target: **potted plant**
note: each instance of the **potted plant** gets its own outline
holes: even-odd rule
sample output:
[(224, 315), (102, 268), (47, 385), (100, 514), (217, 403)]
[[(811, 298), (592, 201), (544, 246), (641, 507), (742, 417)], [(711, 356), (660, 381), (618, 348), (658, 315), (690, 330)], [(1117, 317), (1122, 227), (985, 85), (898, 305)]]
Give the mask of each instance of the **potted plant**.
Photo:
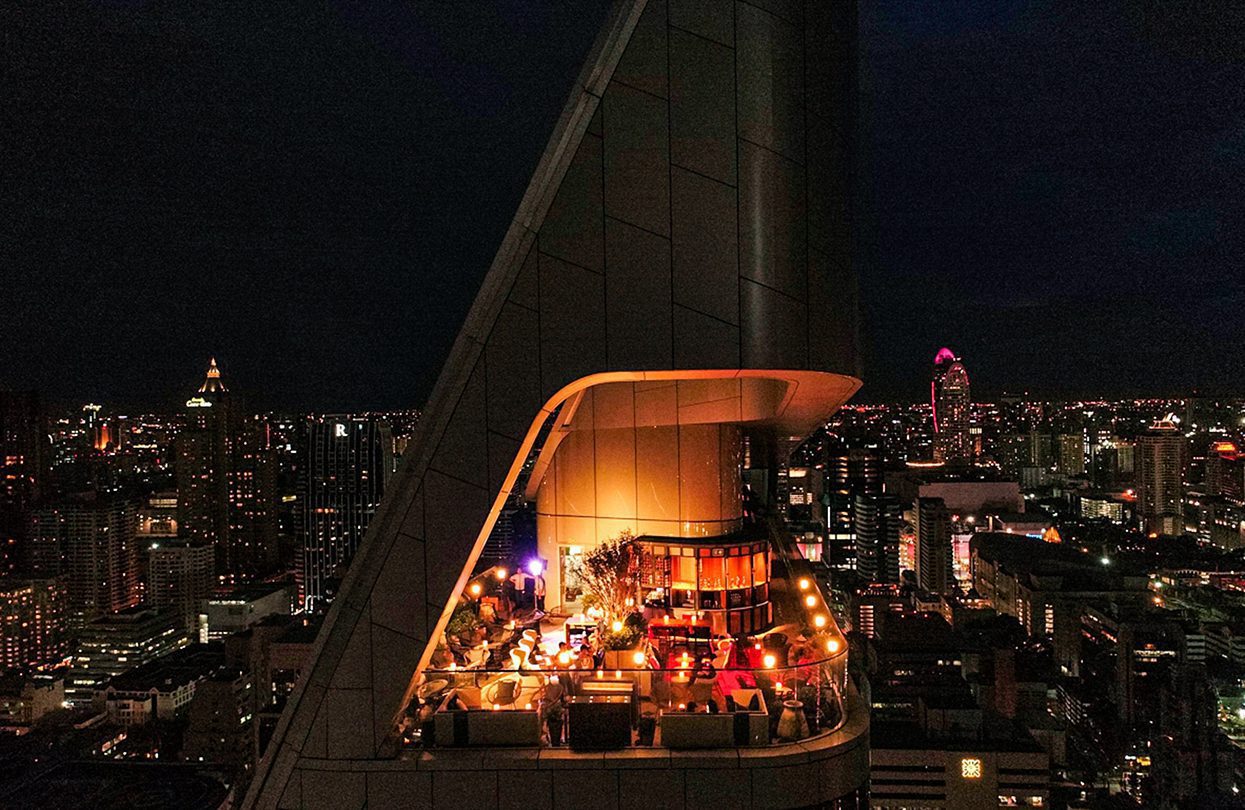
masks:
[(609, 539), (584, 555), (577, 572), (585, 592), (585, 601), (601, 612), (598, 633), (604, 652), (603, 666), (607, 669), (629, 669), (634, 667), (634, 655), (644, 637), (645, 623), (638, 609), (640, 590), (640, 573), (645, 552), (633, 534), (628, 529), (615, 538)]

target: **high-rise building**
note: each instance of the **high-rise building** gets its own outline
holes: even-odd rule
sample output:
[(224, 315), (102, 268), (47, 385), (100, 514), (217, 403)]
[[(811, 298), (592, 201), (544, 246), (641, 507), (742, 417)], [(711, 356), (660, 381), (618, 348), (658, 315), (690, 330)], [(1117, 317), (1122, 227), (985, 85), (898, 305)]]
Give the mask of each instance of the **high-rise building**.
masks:
[(900, 545), (904, 524), (902, 507), (897, 496), (890, 494), (861, 494), (856, 496), (854, 503), (854, 514), (857, 555), (857, 569), (861, 576), (870, 582), (883, 583), (898, 583), (900, 574)]
[(860, 445), (837, 438), (828, 443), (825, 458), (825, 489), (827, 537), (823, 561), (833, 569), (841, 572), (858, 568), (858, 553), (857, 529), (854, 513), (856, 499), (860, 496), (872, 497), (882, 493), (882, 462), (879, 448), (874, 445)]
[(955, 584), (952, 542), (950, 527), (950, 515), (943, 499), (921, 497), (916, 500), (917, 545), (916, 558), (918, 584), (921, 589), (932, 593), (945, 594), (951, 591)]
[[(620, 633), (639, 603), (668, 601), (670, 625), (736, 634), (769, 624), (771, 595), (797, 601), (816, 642), (798, 653), (787, 634), (769, 634), (756, 680), (771, 685), (782, 672), (802, 681), (812, 719), (788, 705), (776, 733), (801, 745), (770, 744), (769, 694), (740, 699), (734, 715), (650, 710), (669, 703), (659, 686), (681, 676), (673, 659), (635, 661), (634, 654), (612, 649), (607, 658), (654, 671), (624, 676), (614, 671), (569, 700), (564, 720), (570, 745), (547, 757), (522, 791), (487, 758), (462, 771), (440, 770), (423, 806), (495, 805), (515, 796), (540, 796), (552, 810), (619, 803), (619, 796), (640, 796), (673, 806), (860, 807), (868, 802), (868, 707), (846, 674), (847, 644), (811, 571), (793, 581), (772, 559), (776, 508), (743, 494), (743, 434), (764, 435), (773, 449), (780, 437), (807, 436), (859, 388), (855, 367), (848, 147), (855, 34), (855, 2), (673, 4), (624, 0), (613, 7), (438, 382), (421, 427), (361, 547), (266, 751), (241, 807), (310, 806), (326, 795), (347, 806), (402, 807), (428, 782), (414, 757), (401, 757), (405, 715), (422, 683), (473, 683), (476, 675), (434, 660), (450, 622), (486, 584), (473, 573), (486, 540), (531, 451), (539, 459), (522, 495), (536, 506), (536, 556), (522, 561), (526, 571), (541, 571), (547, 608), (570, 607), (587, 587), (604, 596), (600, 583), (578, 576), (594, 551), (629, 530), (649, 553), (634, 600), (608, 599), (606, 633)], [(509, 657), (525, 670), (456, 693), (484, 711), (433, 712), (436, 745), (542, 745), (539, 704), (563, 684), (547, 671), (528, 673), (521, 648)], [(680, 746), (708, 748), (727, 768), (709, 770), (670, 753)], [(633, 746), (632, 715), (661, 736)], [(490, 590), (536, 579), (514, 572), (499, 580), (489, 572)], [(818, 657), (820, 693), (807, 679), (807, 655)], [(599, 748), (627, 748), (625, 772)], [(710, 684), (697, 682), (708, 704), (727, 705)], [(298, 738), (302, 728), (324, 729), (323, 744)], [(555, 745), (562, 728), (545, 721)], [(383, 784), (372, 775), (386, 758)], [(536, 448), (543, 424), (554, 424)]]
[(182, 535), (190, 539), (207, 541), (222, 551), (217, 560), (222, 573), (227, 572), (229, 523), (228, 516), (229, 497), (228, 486), (229, 460), (230, 396), (213, 357), (205, 378), (197, 394), (186, 401), (186, 421), (177, 438), (178, 525)]
[(1216, 441), (1209, 449), (1206, 460), (1205, 487), (1206, 494), (1220, 496), (1236, 501), (1245, 500), (1245, 461), (1236, 444), (1230, 441)]
[(139, 603), (142, 596), (141, 558), (136, 535), (138, 520), (136, 505), (124, 498), (104, 498), (89, 494), (39, 508), (32, 513), (29, 530), (30, 572), (35, 577), (66, 577), (68, 613), (71, 626), (77, 627), (97, 617), (129, 608)]
[(183, 624), (193, 640), (206, 641), (207, 605), (214, 584), (214, 547), (204, 541), (182, 540), (153, 541), (148, 553), (148, 587), (147, 602), (156, 608), (173, 612), (182, 618)]
[(326, 415), (312, 418), (308, 424), (307, 482), (304, 497), (303, 579), (300, 585), (300, 600), (308, 611), (322, 608), (332, 597), (339, 581), (363, 538), (380, 502), (393, 467), (392, 434), (387, 422), (373, 417), (342, 415)]
[(931, 400), (935, 438), (934, 443), (934, 460), (953, 465), (966, 465), (973, 461), (973, 446), (970, 432), (971, 410), (971, 398), (969, 376), (960, 358), (945, 347), (938, 351), (934, 360), (931, 388)]
[(67, 652), (66, 593), (64, 581), (58, 578), (25, 580), (0, 579), (0, 672), (12, 669), (27, 669), (52, 664), (63, 660)]
[(177, 438), (178, 525), (181, 536), (210, 543), (215, 547), (216, 573), (223, 579), (234, 582), (250, 580), (271, 573), (277, 565), (277, 527), (276, 460), (266, 421), (245, 416), (236, 395), (226, 386), (214, 358), (197, 393), (186, 402), (184, 427)]
[(182, 626), (181, 617), (173, 613), (145, 607), (136, 607), (96, 619), (82, 628), (66, 688), (67, 699), (78, 705), (88, 705), (95, 697), (96, 691), (104, 688), (111, 678), (188, 645), (190, 638)]
[(1060, 434), (1057, 438), (1058, 457), (1056, 466), (1059, 473), (1065, 476), (1079, 476), (1085, 474), (1085, 445), (1084, 438), (1080, 433), (1074, 434)]
[(48, 436), (39, 397), (35, 392), (18, 392), (0, 391), (0, 576), (15, 574), (24, 565), (25, 543), (29, 511), (39, 499), (46, 475)]
[(1137, 482), (1138, 508), (1144, 531), (1151, 534), (1164, 535), (1176, 535), (1183, 531), (1182, 487), (1186, 440), (1175, 422), (1167, 418), (1156, 422), (1137, 439)]

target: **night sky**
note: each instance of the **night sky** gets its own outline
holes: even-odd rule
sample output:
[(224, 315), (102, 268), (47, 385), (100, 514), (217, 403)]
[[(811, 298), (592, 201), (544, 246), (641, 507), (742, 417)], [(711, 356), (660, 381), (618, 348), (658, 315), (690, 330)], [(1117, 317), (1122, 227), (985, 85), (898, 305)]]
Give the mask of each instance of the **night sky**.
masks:
[[(195, 388), (212, 353), (229, 380), (258, 406), (288, 410), (420, 407), (498, 245), (604, 14), (606, 2), (302, 3), (154, 1), (63, 4), (0, 11), (0, 275), (0, 387), (38, 387), (56, 402), (96, 400), (130, 408), (170, 406)], [(866, 351), (864, 398), (921, 399), (933, 354), (944, 343), (962, 353), (982, 396), (1024, 388), (1039, 396), (1245, 391), (1245, 10), (1224, 3), (861, 0), (862, 156), (858, 218)]]

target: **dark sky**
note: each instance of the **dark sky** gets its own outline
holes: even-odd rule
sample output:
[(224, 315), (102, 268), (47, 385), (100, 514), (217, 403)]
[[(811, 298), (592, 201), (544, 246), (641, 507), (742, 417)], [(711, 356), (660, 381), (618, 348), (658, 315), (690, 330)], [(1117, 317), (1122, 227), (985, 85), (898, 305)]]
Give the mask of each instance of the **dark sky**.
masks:
[[(306, 4), (154, 0), (5, 7), (0, 24), (0, 387), (38, 387), (60, 402), (94, 399), (129, 407), (175, 404), (197, 384), (209, 354), (217, 355), (228, 379), (260, 405), (291, 410), (421, 406), (507, 225), (605, 11), (605, 0)], [(861, 0), (862, 136), (860, 263), (866, 327), (865, 397), (919, 399), (934, 351), (945, 342), (963, 355), (981, 392), (1025, 388), (1042, 395), (1242, 389), (1245, 338), (1245, 11), (1226, 3)]]

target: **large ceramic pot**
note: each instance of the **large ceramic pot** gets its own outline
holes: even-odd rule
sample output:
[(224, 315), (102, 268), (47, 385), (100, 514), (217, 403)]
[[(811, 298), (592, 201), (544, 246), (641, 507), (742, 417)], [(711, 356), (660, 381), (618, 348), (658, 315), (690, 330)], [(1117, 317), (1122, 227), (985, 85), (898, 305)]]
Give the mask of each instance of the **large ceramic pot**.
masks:
[(808, 722), (803, 710), (803, 702), (796, 700), (788, 700), (783, 702), (783, 710), (777, 726), (777, 738), (786, 741), (793, 741), (805, 738), (810, 734)]

